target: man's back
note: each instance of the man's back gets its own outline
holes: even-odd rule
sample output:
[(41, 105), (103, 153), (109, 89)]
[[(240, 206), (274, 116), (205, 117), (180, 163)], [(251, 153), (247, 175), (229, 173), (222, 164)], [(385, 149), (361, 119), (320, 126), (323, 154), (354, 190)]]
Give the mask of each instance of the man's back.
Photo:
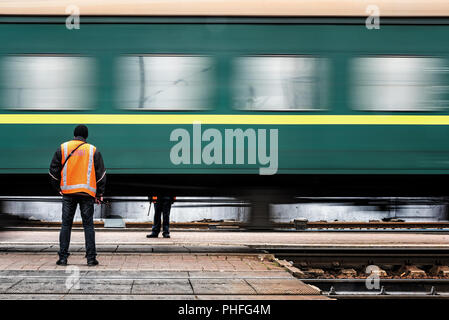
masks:
[[(101, 154), (96, 147), (86, 142), (83, 137), (77, 136), (72, 140), (64, 143), (56, 150), (51, 163), (49, 173), (51, 177), (52, 184), (56, 189), (64, 194), (82, 194), (93, 196), (101, 196), (104, 194), (106, 182), (106, 172)], [(65, 162), (70, 154), (70, 158)]]
[(66, 142), (61, 145), (62, 160), (63, 166), (61, 175), (62, 175), (60, 186), (63, 194), (71, 194), (84, 192), (94, 197), (96, 196), (96, 178), (93, 159), (96, 149), (94, 146), (79, 140), (71, 140), (73, 141)]

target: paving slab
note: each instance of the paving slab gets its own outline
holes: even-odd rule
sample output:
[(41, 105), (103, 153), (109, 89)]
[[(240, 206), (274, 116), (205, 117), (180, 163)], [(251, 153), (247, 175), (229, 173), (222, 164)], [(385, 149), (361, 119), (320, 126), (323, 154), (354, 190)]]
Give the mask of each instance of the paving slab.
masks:
[[(0, 279), (11, 278), (19, 278), (30, 277), (47, 277), (51, 278), (58, 277), (64, 277), (68, 276), (66, 270), (37, 270), (39, 271), (31, 270), (0, 270)], [(81, 275), (84, 273), (80, 273)]]
[(248, 284), (260, 295), (275, 294), (284, 295), (288, 294), (301, 295), (319, 295), (320, 291), (319, 289), (306, 284), (301, 281), (297, 279), (247, 279)]
[(8, 279), (0, 278), (0, 293), (4, 293), (11, 287), (15, 284), (21, 280), (19, 279)]
[(215, 279), (219, 278), (232, 279), (290, 279), (294, 278), (292, 275), (284, 271), (226, 271), (222, 272), (218, 271), (206, 271), (208, 272), (189, 271), (189, 279)]
[(177, 272), (161, 271), (118, 271), (114, 272), (94, 270), (95, 271), (89, 271), (81, 278), (91, 278), (96, 279), (100, 278), (115, 279), (132, 279), (134, 280), (139, 279), (189, 279), (189, 273), (176, 271)]
[(173, 295), (178, 294), (180, 295), (193, 294), (192, 288), (188, 279), (153, 279), (151, 280), (135, 280), (131, 292), (133, 294), (158, 294)]
[(64, 294), (7, 294), (9, 295), (0, 294), (0, 300), (60, 300), (64, 298)]
[(41, 293), (56, 294), (64, 294), (69, 292), (71, 286), (66, 284), (66, 280), (40, 279), (24, 279), (19, 281), (14, 285), (6, 290), (5, 293), (9, 294), (26, 293), (24, 294), (34, 293), (43, 294)]
[(112, 279), (104, 280), (94, 279), (90, 279), (80, 278), (80, 280), (73, 285), (68, 294), (109, 294), (112, 292), (118, 294), (130, 294), (133, 284), (134, 280)]
[(190, 279), (193, 288), (194, 294), (199, 295), (211, 294), (230, 295), (247, 295), (256, 294), (256, 291), (243, 279)]

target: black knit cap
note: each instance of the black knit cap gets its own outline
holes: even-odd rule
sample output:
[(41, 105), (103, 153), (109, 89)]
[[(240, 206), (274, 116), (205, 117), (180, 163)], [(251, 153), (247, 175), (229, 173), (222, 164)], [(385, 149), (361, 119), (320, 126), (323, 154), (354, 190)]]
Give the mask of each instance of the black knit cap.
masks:
[(74, 130), (74, 135), (75, 137), (80, 136), (84, 138), (85, 139), (87, 139), (88, 135), (88, 128), (84, 125), (78, 125)]

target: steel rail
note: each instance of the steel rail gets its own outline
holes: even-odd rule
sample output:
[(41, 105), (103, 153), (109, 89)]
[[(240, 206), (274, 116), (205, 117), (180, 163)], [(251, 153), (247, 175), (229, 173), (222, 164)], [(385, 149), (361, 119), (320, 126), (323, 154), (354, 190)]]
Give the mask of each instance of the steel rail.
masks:
[(364, 248), (331, 248), (327, 247), (317, 248), (264, 248), (268, 253), (273, 254), (279, 259), (285, 260), (293, 262), (293, 265), (298, 267), (311, 266), (328, 268), (336, 267), (374, 265), (394, 265), (398, 266), (415, 264), (418, 265), (449, 265), (449, 248), (428, 248), (424, 247), (420, 248), (374, 248), (368, 246)]
[(300, 279), (305, 283), (319, 287), (326, 295), (336, 298), (358, 298), (362, 296), (368, 298), (394, 298), (398, 297), (405, 298), (413, 298), (417, 297), (426, 298), (449, 298), (449, 279), (394, 279), (380, 278), (375, 286), (373, 286), (373, 281), (369, 279)]

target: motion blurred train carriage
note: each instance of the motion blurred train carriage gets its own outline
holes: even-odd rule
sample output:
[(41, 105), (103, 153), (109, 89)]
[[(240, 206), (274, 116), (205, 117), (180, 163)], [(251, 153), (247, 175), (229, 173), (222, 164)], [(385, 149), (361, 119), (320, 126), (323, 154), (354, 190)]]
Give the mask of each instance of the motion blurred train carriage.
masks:
[[(367, 28), (367, 6), (374, 1), (251, 1), (115, 1), (61, 1), (50, 4), (44, 1), (0, 1), (0, 8), (0, 175), (0, 195), (41, 196), (55, 195), (48, 182), (48, 167), (55, 148), (69, 137), (75, 124), (84, 123), (90, 127), (90, 141), (102, 151), (108, 171), (107, 196), (149, 195), (161, 192), (183, 195), (228, 195), (253, 199), (257, 206), (264, 207), (271, 201), (288, 201), (294, 196), (448, 196), (449, 149), (449, 6), (446, 0), (412, 1), (379, 1), (380, 29)], [(249, 163), (246, 143), (244, 163), (172, 163), (169, 155), (175, 143), (169, 139), (174, 129), (185, 129), (193, 136), (193, 122), (201, 123), (202, 130), (216, 129), (224, 136), (225, 129), (278, 129), (277, 172), (272, 175), (259, 175), (260, 163)], [(74, 4), (81, 14), (79, 29), (67, 29), (66, 22), (71, 23), (66, 7)]]

